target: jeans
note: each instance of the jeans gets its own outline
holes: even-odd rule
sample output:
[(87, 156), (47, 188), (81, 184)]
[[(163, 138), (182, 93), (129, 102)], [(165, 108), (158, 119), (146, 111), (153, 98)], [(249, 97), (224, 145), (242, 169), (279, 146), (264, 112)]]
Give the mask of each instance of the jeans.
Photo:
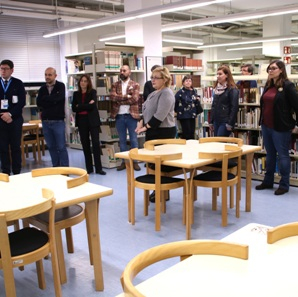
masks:
[(46, 120), (42, 122), (43, 132), (47, 146), (49, 150), (52, 162), (53, 167), (60, 167), (58, 166), (69, 167), (69, 162), (68, 153), (66, 148), (65, 131), (65, 124), (64, 120)]
[(214, 122), (214, 136), (218, 136), (229, 137), (232, 131), (227, 130), (226, 125), (226, 123), (218, 123)]
[(266, 170), (265, 177), (263, 183), (270, 186), (274, 184), (274, 174), (276, 170), (277, 161), (278, 159), (278, 166), (281, 177), (279, 184), (279, 187), (287, 190), (289, 189), (290, 165), (289, 147), (290, 143), (291, 135), (292, 131), (291, 130), (284, 132), (279, 132), (271, 128), (269, 128), (262, 124), (262, 133), (265, 147), (266, 151)]
[(127, 130), (128, 130), (130, 142), (130, 148), (138, 148), (138, 144), (137, 135), (135, 131), (137, 124), (138, 120), (134, 119), (130, 114), (118, 114), (116, 117), (116, 127), (118, 132), (120, 144), (120, 151), (127, 151)]

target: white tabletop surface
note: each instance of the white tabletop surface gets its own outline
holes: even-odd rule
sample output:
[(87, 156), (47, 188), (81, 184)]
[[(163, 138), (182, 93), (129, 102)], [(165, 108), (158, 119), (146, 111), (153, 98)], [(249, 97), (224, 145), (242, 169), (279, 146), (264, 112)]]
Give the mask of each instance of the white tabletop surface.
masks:
[[(249, 260), (242, 260), (229, 257), (205, 255), (193, 256), (175, 265), (138, 285), (137, 286), (138, 290), (147, 297), (164, 297), (169, 296), (173, 297), (178, 296), (188, 297), (193, 296), (216, 297), (220, 296), (239, 297), (250, 297), (254, 296), (261, 297), (298, 297), (297, 269), (298, 265), (298, 236), (284, 239), (271, 245), (266, 242), (266, 230), (267, 226), (255, 224), (249, 224), (223, 239), (226, 241), (249, 244)], [(123, 293), (117, 296), (125, 296)]]

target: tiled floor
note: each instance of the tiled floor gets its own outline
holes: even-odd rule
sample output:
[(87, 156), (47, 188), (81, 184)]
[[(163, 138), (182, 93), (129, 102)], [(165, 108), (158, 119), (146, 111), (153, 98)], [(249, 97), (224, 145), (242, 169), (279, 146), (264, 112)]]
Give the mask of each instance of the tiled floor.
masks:
[[(160, 232), (154, 232), (154, 204), (151, 204), (148, 218), (143, 216), (143, 205), (142, 192), (137, 192), (136, 213), (136, 224), (133, 226), (128, 223), (127, 216), (126, 171), (118, 172), (114, 169), (106, 169), (107, 176), (90, 174), (90, 182), (101, 184), (113, 188), (114, 194), (101, 200), (99, 210), (102, 254), (105, 288), (103, 292), (94, 291), (93, 270), (89, 263), (88, 247), (84, 222), (73, 228), (75, 251), (74, 255), (65, 253), (68, 277), (68, 282), (62, 286), (63, 296), (72, 297), (93, 296), (112, 297), (122, 292), (119, 279), (124, 268), (130, 259), (140, 252), (153, 246), (172, 241), (185, 240), (185, 228), (182, 224), (182, 190), (175, 190), (171, 192), (171, 199), (167, 204), (167, 213), (162, 216), (162, 227)], [(275, 196), (272, 190), (257, 191), (253, 189), (259, 182), (253, 180), (252, 199), (252, 212), (248, 213), (244, 212), (244, 199), (241, 200), (241, 210), (240, 219), (235, 218), (235, 209), (229, 210), (228, 227), (221, 227), (221, 216), (220, 209), (216, 212), (211, 212), (211, 190), (198, 189), (198, 200), (195, 204), (195, 221), (192, 227), (192, 239), (220, 239), (247, 224), (253, 222), (273, 226), (298, 220), (298, 188), (292, 187), (288, 193), (282, 196)], [(27, 265), (24, 272), (15, 270), (15, 276), (18, 296), (38, 297), (43, 296), (54, 296), (50, 262), (45, 260), (45, 270), (47, 282), (47, 288), (43, 291), (38, 288), (35, 269), (35, 265)], [(69, 149), (70, 165), (84, 168), (83, 151)], [(33, 160), (28, 160), (24, 171), (28, 171), (33, 168), (51, 166), (50, 158), (46, 154), (41, 165), (37, 166)], [(155, 273), (174, 260), (169, 261), (165, 264), (156, 265), (150, 270), (140, 275), (137, 281), (141, 281), (150, 275)], [(3, 275), (1, 270), (0, 275), (0, 297), (5, 296), (3, 285)], [(242, 197), (246, 194), (242, 188)], [(142, 171), (146, 169), (141, 165)]]

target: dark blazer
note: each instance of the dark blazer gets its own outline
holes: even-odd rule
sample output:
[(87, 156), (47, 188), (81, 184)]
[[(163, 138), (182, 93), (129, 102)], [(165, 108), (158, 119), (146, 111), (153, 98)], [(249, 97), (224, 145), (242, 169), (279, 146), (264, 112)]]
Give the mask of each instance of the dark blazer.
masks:
[[(291, 130), (298, 124), (298, 95), (294, 84), (287, 79), (284, 83), (282, 88), (278, 88), (274, 101), (273, 110), (274, 130), (281, 132)], [(263, 121), (263, 97), (269, 88), (265, 88), (260, 100), (260, 107), (261, 111), (259, 125), (261, 125)], [(296, 121), (293, 116), (294, 112), (296, 115)]]
[[(90, 126), (91, 127), (95, 127), (100, 125), (100, 120), (99, 113), (97, 107), (97, 103), (96, 105), (97, 99), (96, 90), (92, 89), (89, 93), (86, 94), (85, 101), (86, 102), (82, 103), (82, 93), (78, 91), (75, 91), (73, 95), (72, 107), (72, 111), (76, 113), (75, 120), (75, 125), (77, 126), (79, 114), (78, 113), (82, 111), (87, 111), (88, 113), (88, 118)], [(90, 100), (94, 100), (94, 104), (89, 104)]]
[[(16, 119), (20, 117), (22, 117), (22, 110), (25, 105), (26, 99), (26, 92), (22, 81), (16, 78), (12, 77), (11, 76), (11, 81), (4, 98), (8, 100), (8, 109), (4, 109), (2, 110), (0, 106), (0, 112), (8, 112), (12, 115), (12, 119)], [(1, 83), (0, 82), (1, 87), (0, 88), (0, 99), (1, 101), (4, 97), (4, 91)], [(13, 103), (12, 100), (13, 96), (17, 96), (17, 103)]]
[(64, 83), (57, 81), (56, 81), (53, 89), (50, 95), (47, 87), (46, 84), (42, 86), (41, 87), (38, 92), (37, 101), (37, 106), (41, 108), (41, 116), (42, 120), (64, 120), (65, 116), (65, 87)]

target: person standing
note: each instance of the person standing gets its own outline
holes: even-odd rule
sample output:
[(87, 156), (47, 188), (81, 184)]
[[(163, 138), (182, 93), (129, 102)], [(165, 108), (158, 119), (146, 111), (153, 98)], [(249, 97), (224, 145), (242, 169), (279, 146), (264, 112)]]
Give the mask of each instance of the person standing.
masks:
[[(145, 102), (150, 93), (153, 93), (151, 92), (155, 91), (154, 86), (153, 88), (152, 82), (153, 81), (149, 80), (145, 82), (144, 88), (143, 97)], [(155, 65), (151, 67), (151, 74), (152, 72), (152, 71), (158, 67), (160, 67), (159, 65)]]
[[(279, 188), (273, 193), (276, 195), (282, 195), (289, 191), (290, 169), (291, 166), (289, 153), (289, 149), (292, 131), (297, 124), (298, 118), (298, 95), (294, 84), (290, 82), (287, 76), (285, 64), (279, 60), (274, 60), (267, 67), (268, 78), (264, 88), (264, 91), (260, 100), (260, 107), (261, 111), (259, 124), (261, 125), (262, 134), (266, 152), (266, 170), (264, 179), (260, 185), (256, 186), (256, 190), (273, 189), (274, 177), (277, 161), (281, 178), (279, 182)], [(293, 116), (293, 111), (295, 114), (295, 119)]]
[(182, 131), (181, 138), (186, 140), (191, 139), (195, 139), (195, 122), (197, 115), (203, 112), (196, 90), (192, 86), (192, 80), (191, 75), (185, 75), (182, 80), (183, 88), (178, 91), (175, 96), (175, 111), (177, 115), (177, 120), (179, 120), (181, 125)]
[(90, 143), (90, 135), (91, 137), (92, 147), (95, 170), (96, 174), (104, 175), (107, 173), (102, 170), (102, 166), (100, 156), (101, 155), (100, 148), (99, 136), (100, 128), (100, 119), (99, 114), (96, 103), (97, 99), (96, 90), (92, 88), (92, 84), (90, 76), (86, 75), (86, 74), (81, 76), (78, 82), (78, 91), (75, 91), (73, 95), (72, 107), (72, 111), (76, 113), (75, 118), (75, 124), (78, 128), (79, 134), (83, 149), (85, 159), (86, 169), (89, 174), (93, 172), (93, 163), (91, 150)]
[(228, 66), (223, 65), (218, 68), (217, 73), (217, 80), (214, 85), (214, 89), (213, 100), (211, 108), (211, 119), (209, 125), (210, 132), (214, 132), (214, 136), (230, 136), (231, 133), (236, 121), (237, 117), (238, 110), (239, 104), (239, 91), (236, 86), (230, 70)]
[[(119, 136), (120, 147), (120, 151), (127, 151), (127, 130), (128, 130), (130, 142), (130, 148), (138, 148), (138, 144), (137, 135), (135, 131), (138, 121), (140, 117), (138, 104), (140, 87), (138, 83), (130, 79), (131, 71), (129, 65), (123, 65), (120, 69), (120, 80), (113, 84), (112, 85), (110, 95), (110, 100), (112, 101), (112, 105), (111, 118), (116, 118), (116, 128), (118, 132)], [(125, 164), (123, 160), (121, 165), (117, 167), (117, 172), (125, 169)], [(141, 170), (138, 164), (134, 163), (134, 169), (137, 171)]]
[(26, 95), (25, 88), (22, 81), (12, 76), (14, 69), (14, 63), (10, 60), (2, 60), (0, 64), (1, 77), (0, 98), (1, 102), (0, 113), (0, 147), (1, 169), (3, 173), (10, 175), (12, 170), (12, 174), (20, 174), (22, 166), (21, 145), (22, 131), (23, 119), (22, 112), (24, 105), (25, 107)]
[[(256, 80), (250, 80), (246, 81), (242, 80), (237, 82), (237, 86), (241, 88), (257, 88), (257, 84)], [(241, 71), (242, 75), (253, 75), (254, 73), (254, 69), (252, 65), (253, 64), (245, 64), (241, 66)]]
[(53, 167), (59, 167), (57, 166), (68, 167), (69, 165), (69, 160), (66, 146), (65, 131), (65, 86), (63, 83), (56, 80), (57, 75), (55, 68), (50, 67), (45, 70), (45, 76), (46, 84), (40, 87), (37, 98), (37, 105), (41, 110), (41, 117), (44, 137), (51, 157)]

